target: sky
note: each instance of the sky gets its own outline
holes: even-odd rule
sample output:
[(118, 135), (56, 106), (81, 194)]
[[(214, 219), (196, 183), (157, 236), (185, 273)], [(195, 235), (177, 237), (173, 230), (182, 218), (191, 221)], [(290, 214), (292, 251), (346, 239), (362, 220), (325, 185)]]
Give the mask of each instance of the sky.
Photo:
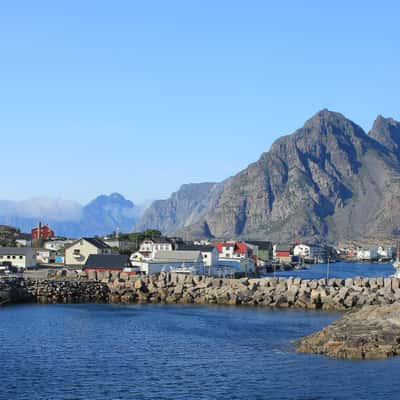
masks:
[(85, 203), (102, 193), (119, 192), (136, 203), (151, 199), (166, 198), (184, 183), (222, 180), (237, 173), (259, 157), (278, 137), (292, 132), (323, 107), (341, 112), (368, 131), (377, 114), (400, 119), (400, 78), (399, 25), (400, 3), (393, 1), (277, 1), (205, 1), (100, 1), (89, 0), (25, 1), (2, 1), (0, 12), (0, 121), (2, 176), (0, 199), (21, 200), (38, 196), (60, 197)]

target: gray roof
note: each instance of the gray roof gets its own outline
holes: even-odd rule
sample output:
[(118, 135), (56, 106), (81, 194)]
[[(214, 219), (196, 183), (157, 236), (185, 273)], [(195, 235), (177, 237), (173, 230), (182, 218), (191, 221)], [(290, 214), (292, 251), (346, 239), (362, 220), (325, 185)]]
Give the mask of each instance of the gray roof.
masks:
[(14, 247), (0, 247), (0, 255), (23, 255), (35, 253), (37, 249), (34, 249), (30, 247), (18, 247), (20, 248)]
[(83, 239), (90, 243), (96, 247), (100, 249), (110, 249), (110, 246), (109, 246), (100, 239), (96, 238), (91, 238), (85, 237), (81, 239)]
[(215, 249), (217, 249), (214, 246), (210, 245), (204, 245), (184, 244), (179, 244), (177, 250), (184, 251), (194, 251), (207, 252), (211, 252)]
[(76, 240), (72, 243), (69, 244), (65, 246), (65, 249), (68, 249), (78, 243), (82, 240), (84, 240), (88, 242), (94, 246), (99, 249), (111, 249), (111, 247), (109, 246), (100, 239), (99, 238), (95, 238), (83, 237), (83, 238)]
[(176, 251), (159, 251), (155, 254), (154, 261), (157, 262), (195, 262), (201, 259), (201, 251), (182, 251), (178, 250)]
[(129, 259), (129, 255), (90, 255), (87, 260), (85, 264), (84, 268), (118, 268), (122, 269), (130, 266)]

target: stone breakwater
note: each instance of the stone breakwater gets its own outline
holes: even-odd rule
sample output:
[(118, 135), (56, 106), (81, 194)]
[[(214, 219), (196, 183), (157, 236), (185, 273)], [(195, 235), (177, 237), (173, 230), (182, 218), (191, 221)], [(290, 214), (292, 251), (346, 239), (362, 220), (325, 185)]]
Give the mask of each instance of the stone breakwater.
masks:
[(163, 274), (147, 277), (130, 276), (122, 273), (117, 275), (92, 273), (87, 277), (64, 277), (56, 279), (41, 280), (19, 279), (9, 281), (9, 289), (13, 294), (8, 301), (15, 303), (18, 292), (22, 301), (34, 301), (40, 303), (120, 303), (124, 304), (137, 303), (173, 303), (235, 305), (250, 305), (270, 307), (333, 310), (346, 310), (367, 305), (385, 305), (400, 301), (400, 280), (393, 278), (375, 278), (331, 279), (327, 283), (323, 280), (303, 280), (299, 278), (228, 279), (174, 274)]
[(109, 289), (107, 284), (94, 281), (86, 281), (48, 280), (34, 280), (19, 278), (12, 278), (10, 279), (0, 280), (0, 304), (24, 303), (29, 302), (44, 304), (58, 304), (62, 303), (66, 304), (85, 303), (108, 303), (109, 299)]
[(400, 299), (400, 281), (396, 279), (372, 278), (343, 279), (321, 280), (303, 280), (299, 278), (230, 279), (224, 279), (196, 276), (189, 276), (169, 274), (129, 280), (118, 279), (108, 283), (110, 290), (110, 303), (130, 303), (134, 302), (145, 303), (187, 303), (233, 305), (251, 305), (271, 307), (334, 310), (345, 310), (366, 305), (381, 305), (390, 304)]

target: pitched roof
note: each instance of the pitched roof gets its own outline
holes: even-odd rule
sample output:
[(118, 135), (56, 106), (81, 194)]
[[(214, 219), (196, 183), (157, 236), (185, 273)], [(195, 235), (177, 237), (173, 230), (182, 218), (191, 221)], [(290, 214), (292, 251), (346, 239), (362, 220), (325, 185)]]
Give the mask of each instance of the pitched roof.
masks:
[(129, 255), (117, 255), (111, 254), (113, 255), (90, 255), (87, 260), (85, 264), (84, 268), (120, 268), (122, 269), (126, 267), (130, 266), (129, 259)]
[(223, 247), (228, 247), (226, 246), (234, 247), (234, 253), (237, 254), (247, 254), (248, 247), (247, 246), (244, 242), (215, 242), (214, 244), (220, 254), (223, 250)]
[(109, 246), (100, 239), (96, 238), (92, 238), (84, 237), (83, 240), (85, 240), (91, 244), (99, 249), (110, 249), (110, 246)]
[(175, 251), (159, 251), (155, 254), (154, 261), (157, 262), (163, 262), (161, 261), (170, 262), (195, 262), (199, 260), (199, 257), (201, 260), (201, 252), (199, 251), (183, 251), (177, 250)]

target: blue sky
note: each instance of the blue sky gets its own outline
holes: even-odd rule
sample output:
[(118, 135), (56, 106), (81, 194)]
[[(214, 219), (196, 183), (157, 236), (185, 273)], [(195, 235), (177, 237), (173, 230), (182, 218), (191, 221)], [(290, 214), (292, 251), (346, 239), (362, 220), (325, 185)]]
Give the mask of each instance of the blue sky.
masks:
[(54, 196), (86, 202), (100, 193), (120, 192), (135, 202), (166, 197), (183, 183), (221, 180), (237, 172), (258, 158), (278, 136), (292, 132), (320, 109), (327, 108), (341, 112), (368, 130), (378, 113), (400, 119), (400, 63), (398, 18), (400, 7), (396, 1), (304, 1), (81, 1), (37, 1), (3, 1), (0, 12), (0, 124), (3, 170), (1, 199), (19, 200), (34, 196)]

